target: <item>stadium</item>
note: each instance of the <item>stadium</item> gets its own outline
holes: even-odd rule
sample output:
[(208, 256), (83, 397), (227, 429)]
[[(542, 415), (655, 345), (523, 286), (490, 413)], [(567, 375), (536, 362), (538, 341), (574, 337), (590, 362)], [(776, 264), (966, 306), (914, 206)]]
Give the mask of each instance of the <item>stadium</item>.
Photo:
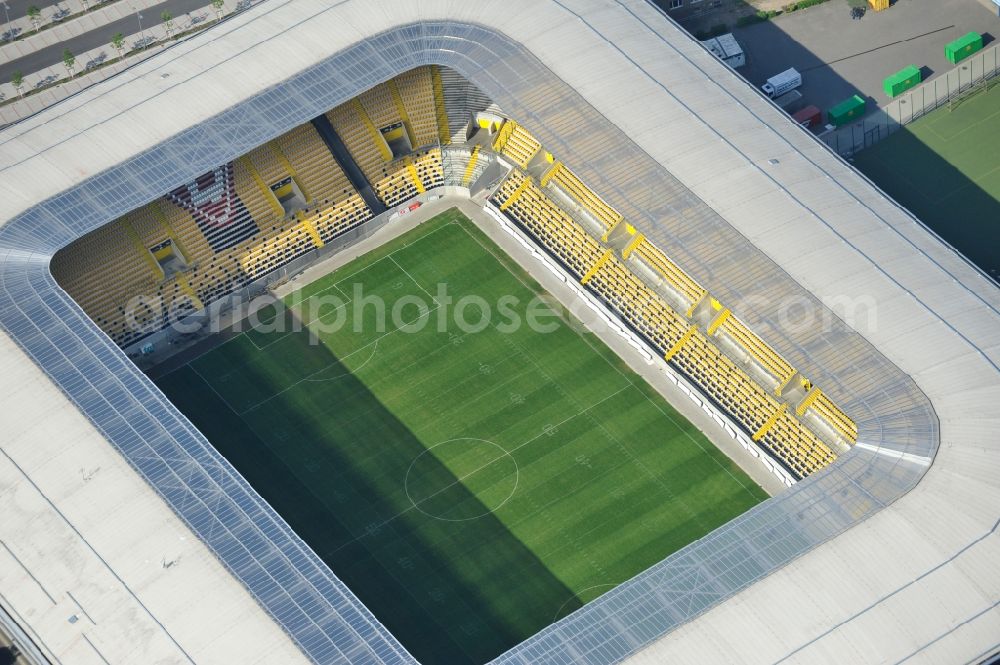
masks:
[[(267, 0), (0, 133), (0, 397), (0, 627), (30, 663), (342, 663), (982, 662), (1000, 649), (1000, 488), (997, 483), (1000, 299), (995, 283), (755, 90), (656, 8), (643, 0), (517, 0), (501, 3)], [(486, 315), (503, 301), (510, 319), (548, 313), (547, 327), (495, 325)], [(466, 326), (445, 325), (445, 286)]]

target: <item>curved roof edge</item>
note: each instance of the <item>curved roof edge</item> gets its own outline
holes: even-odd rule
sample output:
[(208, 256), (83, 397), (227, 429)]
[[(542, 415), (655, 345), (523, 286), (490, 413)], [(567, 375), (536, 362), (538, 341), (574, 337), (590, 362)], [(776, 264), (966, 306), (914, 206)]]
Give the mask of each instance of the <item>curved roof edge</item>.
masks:
[[(650, 6), (640, 2), (506, 2), (492, 15), (511, 17), (499, 30), (481, 25), (484, 7), (447, 0), (398, 7), (390, 2), (291, 3), (272, 0), (215, 31), (144, 64), (1, 135), (5, 198), (0, 205), (0, 324), (108, 438), (316, 661), (334, 662), (351, 648), (384, 662), (406, 662), (408, 654), (56, 285), (47, 271), (47, 259), (70, 240), (410, 67), (431, 62), (455, 68), (500, 103), (670, 253), (678, 252), (712, 291), (744, 305), (739, 316), (773, 331), (780, 351), (837, 385), (848, 413), (860, 413), (861, 443), (833, 467), (754, 509), (501, 656), (499, 662), (611, 662), (627, 656), (744, 588), (736, 601), (798, 566), (833, 566), (834, 544), (850, 538), (858, 552), (882, 544), (868, 525), (877, 519), (898, 520), (921, 493), (937, 499), (935, 533), (915, 519), (911, 536), (933, 554), (972, 543), (996, 522), (995, 449), (989, 434), (996, 429), (998, 296), (993, 287), (836, 157), (813, 141)], [(820, 336), (775, 325), (781, 302), (753, 285), (780, 288), (820, 312), (824, 296), (871, 297), (879, 308), (879, 324), (860, 335), (835, 318)], [(846, 577), (782, 589), (790, 596), (829, 593), (847, 622), (873, 595), (867, 584), (875, 563), (916, 581), (923, 560), (902, 564), (874, 551)], [(809, 631), (816, 607), (780, 615), (792, 637)], [(693, 227), (720, 234), (724, 264), (690, 234)], [(295, 584), (296, 598), (272, 582), (275, 565)], [(922, 483), (917, 484), (937, 450), (939, 434), (949, 442)], [(267, 65), (277, 60), (298, 73), (288, 77)], [(711, 624), (728, 602), (697, 620)], [(767, 171), (770, 158), (791, 168)], [(736, 259), (753, 268), (742, 279)], [(961, 478), (960, 492), (940, 491)], [(812, 549), (838, 533), (835, 543)], [(164, 106), (178, 111), (161, 119)]]

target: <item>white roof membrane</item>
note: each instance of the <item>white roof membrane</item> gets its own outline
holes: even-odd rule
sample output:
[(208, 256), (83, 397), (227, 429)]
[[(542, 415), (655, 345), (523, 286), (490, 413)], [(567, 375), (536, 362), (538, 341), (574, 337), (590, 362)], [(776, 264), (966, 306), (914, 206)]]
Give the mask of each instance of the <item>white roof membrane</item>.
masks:
[[(46, 268), (53, 253), (68, 242), (402, 71), (430, 62), (451, 67), (477, 85), (856, 420), (860, 444), (833, 465), (692, 544), (498, 658), (504, 663), (661, 662), (664, 657), (759, 662), (780, 660), (973, 658), (995, 647), (1000, 574), (995, 567), (1000, 496), (997, 479), (999, 292), (989, 280), (794, 123), (653, 7), (639, 0), (508, 0), (496, 2), (353, 0), (270, 0), (0, 134), (0, 327), (24, 351), (5, 354), (18, 366), (34, 361), (38, 394), (55, 411), (86, 416), (94, 429), (89, 445), (111, 444), (233, 576), (220, 584), (244, 588), (313, 662), (407, 662), (405, 650), (57, 286)], [(872, 304), (877, 320), (830, 317), (824, 303)], [(169, 631), (185, 622), (184, 607), (158, 607), (154, 619)], [(823, 325), (797, 325), (787, 316), (790, 302)], [(3, 424), (23, 430), (26, 416), (12, 412)], [(270, 631), (260, 630), (261, 645), (276, 643)]]

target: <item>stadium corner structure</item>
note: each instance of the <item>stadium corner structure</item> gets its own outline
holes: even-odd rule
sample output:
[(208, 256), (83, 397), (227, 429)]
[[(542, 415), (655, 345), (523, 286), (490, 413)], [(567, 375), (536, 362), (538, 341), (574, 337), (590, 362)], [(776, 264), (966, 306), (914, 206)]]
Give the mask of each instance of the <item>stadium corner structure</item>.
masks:
[[(132, 362), (137, 349), (162, 336), (167, 325), (342, 247), (420, 200), (464, 198), (525, 239), (599, 305), (712, 416), (788, 487), (500, 655), (495, 663), (826, 662), (968, 662), (989, 658), (1000, 648), (1000, 441), (1000, 289), (645, 0), (412, 0), (267, 0), (0, 133), (0, 625), (31, 663), (410, 663), (415, 658)], [(171, 300), (170, 309), (124, 313), (123, 300), (136, 295)]]

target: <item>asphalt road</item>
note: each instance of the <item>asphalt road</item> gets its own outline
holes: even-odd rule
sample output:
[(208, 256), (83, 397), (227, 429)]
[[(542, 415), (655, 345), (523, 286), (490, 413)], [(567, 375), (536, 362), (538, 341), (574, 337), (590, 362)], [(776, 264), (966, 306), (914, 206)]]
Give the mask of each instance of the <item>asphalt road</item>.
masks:
[[(14, 72), (19, 71), (27, 78), (26, 85), (33, 86), (36, 81), (28, 76), (47, 67), (61, 63), (64, 50), (68, 49), (78, 57), (76, 72), (81, 72), (87, 63), (82, 61), (79, 56), (92, 49), (105, 46), (109, 59), (118, 56), (110, 45), (112, 36), (120, 32), (126, 36), (126, 48), (130, 48), (132, 43), (138, 38), (139, 22), (134, 14), (78, 36), (72, 39), (40, 50), (18, 59), (0, 64), (0, 81), (9, 82)], [(167, 0), (159, 4), (141, 11), (143, 28), (147, 37), (162, 38), (165, 33), (160, 16), (163, 11), (168, 11), (173, 15), (175, 24), (182, 29), (186, 29), (189, 22), (185, 14), (194, 11), (193, 16), (204, 15), (204, 21), (214, 20), (214, 13), (208, 9), (202, 12), (194, 12), (209, 5), (209, 0)], [(28, 0), (6, 0), (11, 6), (12, 17), (15, 3), (26, 4)]]
[[(7, 28), (6, 24), (7, 16), (3, 14), (3, 6), (4, 2), (8, 7), (7, 13), (12, 21), (24, 18), (27, 14), (27, 9), (33, 5), (39, 7), (44, 22), (48, 23), (51, 16), (57, 11), (56, 7), (63, 10), (68, 10), (72, 15), (82, 11), (83, 7), (81, 0), (63, 0), (57, 3), (50, 0), (0, 0), (0, 18), (4, 23), (0, 33), (4, 32)], [(95, 7), (95, 0), (90, 0), (90, 7)], [(113, 4), (110, 2), (105, 2), (101, 4)]]
[(732, 31), (747, 54), (747, 65), (737, 70), (753, 84), (760, 85), (769, 77), (792, 66), (802, 73), (803, 83), (800, 89), (804, 104), (813, 104), (824, 110), (856, 93), (868, 99), (868, 113), (890, 101), (881, 88), (884, 78), (910, 64), (922, 69), (924, 80), (954, 67), (944, 58), (943, 45), (970, 31), (982, 32), (988, 44), (1000, 33), (1000, 19), (976, 0), (898, 0), (887, 12), (867, 12), (862, 21), (852, 20), (847, 5), (838, 0)]
[[(56, 4), (48, 0), (6, 0), (6, 4), (8, 5), (10, 18), (15, 20), (26, 16), (27, 8), (34, 5), (42, 9), (42, 17), (48, 17), (55, 11), (54, 6)], [(62, 9), (68, 9), (72, 12), (77, 12), (82, 10), (82, 4), (77, 0), (70, 0), (67, 2), (58, 3)], [(5, 0), (0, 0), (0, 10), (2, 10), (2, 5)]]

